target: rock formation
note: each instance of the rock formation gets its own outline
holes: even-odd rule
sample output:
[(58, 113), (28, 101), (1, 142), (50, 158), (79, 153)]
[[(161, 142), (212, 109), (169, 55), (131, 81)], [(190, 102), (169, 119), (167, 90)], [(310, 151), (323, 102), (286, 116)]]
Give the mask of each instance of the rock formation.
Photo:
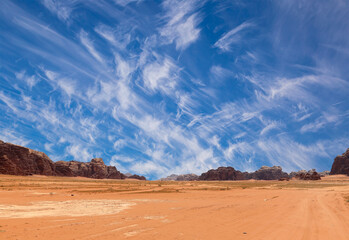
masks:
[(46, 175), (50, 176), (55, 175), (55, 169), (53, 161), (44, 153), (20, 146), (9, 143), (6, 143), (0, 140), (0, 174), (19, 175), (28, 175), (33, 174)]
[(295, 178), (302, 180), (321, 180), (321, 178), (319, 174), (315, 171), (314, 172), (310, 172), (304, 173), (303, 172), (296, 175)]
[(243, 180), (245, 179), (244, 175), (242, 172), (238, 171), (231, 167), (220, 167), (217, 169), (212, 169), (205, 173), (202, 173), (199, 178), (199, 180)]
[(139, 176), (141, 175), (133, 174), (135, 175), (131, 175), (126, 178), (129, 179), (136, 179), (141, 180), (145, 180), (147, 179), (143, 176)]
[[(297, 172), (292, 172), (289, 174), (290, 178), (294, 178), (302, 180), (320, 180), (322, 176), (315, 170), (317, 169), (313, 169), (308, 171), (305, 170), (301, 170)], [(326, 171), (325, 171), (321, 173), (324, 175), (326, 174)]]
[(101, 158), (94, 158), (88, 163), (81, 162), (75, 161), (58, 161), (54, 163), (56, 172), (58, 176), (78, 176), (92, 178), (101, 179), (105, 178), (112, 179), (123, 179), (126, 177), (121, 173), (113, 166), (106, 166)]
[(198, 176), (195, 174), (187, 174), (179, 175), (173, 174), (165, 178), (162, 178), (159, 180), (164, 181), (193, 181), (198, 180), (199, 176)]
[[(75, 161), (62, 161), (54, 162), (44, 153), (21, 146), (15, 145), (10, 143), (6, 143), (0, 140), (0, 174), (19, 175), (30, 175), (34, 174), (52, 176), (68, 176), (72, 177), (77, 176), (100, 179), (104, 178), (113, 179), (123, 179), (126, 177), (113, 166), (106, 166), (101, 158), (95, 158), (90, 161), (92, 162), (87, 163)], [(142, 178), (140, 175), (138, 178)]]
[(330, 171), (322, 171), (324, 172), (319, 172), (320, 177), (324, 177), (330, 175)]
[(282, 178), (289, 178), (289, 177), (288, 173), (282, 171), (282, 168), (279, 166), (268, 167), (266, 166), (262, 166), (260, 169), (252, 173), (245, 174), (245, 178), (247, 179), (266, 180), (278, 180)]
[(332, 175), (335, 174), (345, 174), (349, 176), (349, 148), (348, 148), (345, 153), (344, 152), (341, 156), (337, 156), (334, 160), (331, 170), (330, 174)]

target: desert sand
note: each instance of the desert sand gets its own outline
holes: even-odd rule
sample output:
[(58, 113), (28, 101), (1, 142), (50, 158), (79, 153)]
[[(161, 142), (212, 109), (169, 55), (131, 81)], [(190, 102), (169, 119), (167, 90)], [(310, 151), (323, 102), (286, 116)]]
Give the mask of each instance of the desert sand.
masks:
[(132, 181), (116, 180), (100, 180), (81, 178), (30, 176), (25, 177), (0, 175), (0, 239), (23, 239), (27, 240), (36, 239), (88, 240), (99, 239), (218, 239), (325, 239), (349, 239), (349, 177), (339, 175), (326, 177), (319, 181), (306, 181), (292, 180), (288, 182), (270, 181), (187, 182)]

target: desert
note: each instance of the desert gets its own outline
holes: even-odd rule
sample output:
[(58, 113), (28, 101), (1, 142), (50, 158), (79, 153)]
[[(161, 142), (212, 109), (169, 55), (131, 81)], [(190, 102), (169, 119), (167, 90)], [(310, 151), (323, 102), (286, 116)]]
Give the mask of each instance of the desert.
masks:
[(327, 176), (318, 181), (305, 181), (301, 180), (279, 181), (248, 180), (240, 181), (181, 181), (152, 181), (101, 179), (90, 179), (81, 177), (29, 176), (20, 176), (0, 175), (0, 239), (61, 239), (67, 240), (82, 239), (227, 239), (349, 239), (349, 177), (345, 175)]
[(349, 0), (322, 1), (314, 0), (29, 0), (0, 0), (0, 240), (121, 240), (125, 239), (170, 240), (349, 240)]

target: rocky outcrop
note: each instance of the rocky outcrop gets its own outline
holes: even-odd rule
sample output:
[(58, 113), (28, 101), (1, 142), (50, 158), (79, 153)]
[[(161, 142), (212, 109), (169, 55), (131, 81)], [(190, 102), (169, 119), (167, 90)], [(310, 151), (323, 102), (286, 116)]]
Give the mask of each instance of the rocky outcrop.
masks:
[(101, 158), (94, 158), (89, 163), (74, 161), (59, 161), (54, 163), (56, 172), (58, 176), (74, 176), (74, 177), (78, 176), (91, 178), (102, 179), (106, 178), (111, 179), (123, 179), (126, 177), (121, 173), (113, 166), (106, 166)]
[(260, 169), (252, 173), (245, 174), (245, 178), (247, 179), (266, 180), (278, 180), (282, 178), (289, 178), (289, 177), (288, 173), (282, 171), (282, 168), (279, 166), (268, 167), (266, 166), (262, 166)]
[(199, 176), (195, 174), (187, 174), (179, 175), (173, 174), (165, 178), (162, 178), (159, 180), (164, 181), (194, 181), (198, 180)]
[(199, 180), (218, 180), (216, 181), (223, 180), (244, 180), (245, 178), (243, 173), (234, 169), (233, 167), (220, 167), (217, 169), (212, 169), (205, 173), (202, 173), (199, 178)]
[(53, 161), (44, 153), (37, 151), (24, 147), (0, 141), (0, 174), (19, 175), (29, 175), (31, 174), (46, 175), (50, 176), (55, 175), (55, 169)]
[(331, 170), (330, 174), (332, 175), (337, 174), (345, 174), (349, 176), (349, 148), (348, 148), (345, 153), (344, 152), (341, 156), (337, 156), (334, 160)]
[(321, 180), (321, 176), (315, 171), (314, 172), (300, 173), (295, 176), (295, 178), (299, 179), (300, 180)]
[[(290, 178), (295, 178), (301, 180), (320, 180), (322, 176), (315, 170), (317, 169), (313, 169), (308, 171), (305, 170), (301, 170), (297, 172), (292, 172), (289, 174)], [(321, 173), (325, 175), (326, 173), (326, 171), (325, 171)]]
[(87, 163), (75, 161), (62, 161), (54, 162), (44, 153), (40, 152), (24, 147), (4, 142), (0, 140), (0, 174), (19, 175), (30, 175), (34, 174), (52, 176), (66, 176), (73, 177), (77, 176), (100, 179), (106, 178), (111, 179), (123, 179), (126, 177), (113, 166), (106, 166), (101, 158), (95, 158), (90, 161), (92, 162)]
[(129, 179), (136, 179), (141, 180), (145, 180), (147, 179), (143, 176), (139, 176), (141, 175), (133, 174), (135, 175), (131, 175), (126, 178)]
[(330, 175), (330, 171), (322, 171), (324, 172), (319, 172), (320, 177), (324, 177)]

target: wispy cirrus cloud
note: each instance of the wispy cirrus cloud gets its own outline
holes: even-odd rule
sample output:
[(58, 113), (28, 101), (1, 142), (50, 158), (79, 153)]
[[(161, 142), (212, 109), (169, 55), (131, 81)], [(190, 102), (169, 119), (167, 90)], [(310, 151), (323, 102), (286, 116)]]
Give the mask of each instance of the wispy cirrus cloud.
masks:
[(245, 31), (249, 29), (255, 25), (251, 22), (246, 21), (246, 22), (241, 23), (241, 24), (229, 31), (224, 34), (223, 35), (219, 40), (217, 40), (213, 46), (220, 49), (221, 51), (226, 52), (232, 51), (232, 45), (237, 44), (239, 44), (242, 40), (243, 42), (242, 33)]
[[(161, 3), (145, 1), (81, 1), (77, 2), (46, 1), (48, 10), (54, 14), (39, 13), (43, 8), (34, 1), (27, 4), (5, 0), (0, 2), (0, 19), (3, 24), (0, 56), (0, 110), (4, 113), (0, 121), (1, 137), (48, 153), (55, 160), (89, 160), (93, 157), (100, 157), (123, 171), (146, 175), (153, 180), (173, 173), (200, 173), (211, 168), (230, 165), (240, 170), (254, 171), (262, 165), (281, 165), (287, 171), (313, 167), (324, 170), (329, 168), (334, 155), (344, 151), (349, 118), (347, 101), (348, 83), (345, 52), (340, 54), (341, 49), (347, 49), (345, 36), (330, 26), (335, 25), (345, 33), (346, 23), (339, 24), (336, 16), (322, 17), (336, 10), (339, 16), (346, 16), (346, 10), (327, 3), (327, 9), (317, 6), (310, 20), (307, 16), (313, 5), (309, 3), (299, 3), (304, 7), (298, 10), (295, 3), (268, 3), (260, 12), (254, 3), (229, 3), (198, 1), (165, 1)], [(223, 26), (231, 26), (232, 22), (241, 24), (223, 31)], [(301, 18), (304, 24), (293, 24)], [(57, 16), (64, 24), (57, 25)], [(320, 28), (325, 24), (328, 32)], [(334, 36), (329, 38), (328, 30)], [(339, 46), (335, 50), (329, 46)]]
[(56, 15), (60, 20), (65, 21), (65, 22), (69, 20), (71, 14), (74, 9), (74, 5), (75, 5), (77, 1), (73, 0), (74, 1), (55, 0), (42, 0), (43, 5), (52, 13)]
[(164, 18), (166, 22), (165, 26), (160, 29), (160, 35), (166, 39), (165, 44), (170, 44), (174, 41), (176, 45), (176, 49), (184, 49), (194, 42), (199, 38), (200, 30), (199, 26), (201, 19), (197, 12), (198, 8), (201, 6), (202, 2), (197, 1), (193, 0), (187, 1), (180, 0), (172, 1), (167, 0), (162, 3), (162, 5), (166, 12)]

